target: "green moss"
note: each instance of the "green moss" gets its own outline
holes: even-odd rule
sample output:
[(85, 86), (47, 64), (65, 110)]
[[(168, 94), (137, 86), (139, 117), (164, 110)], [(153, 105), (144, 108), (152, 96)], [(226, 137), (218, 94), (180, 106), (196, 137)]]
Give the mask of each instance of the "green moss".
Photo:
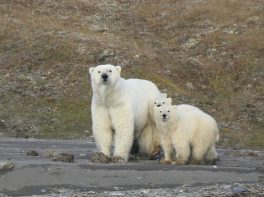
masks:
[(52, 111), (42, 115), (47, 119), (47, 124), (42, 124), (41, 131), (37, 137), (44, 138), (63, 138), (67, 139), (76, 138), (80, 138), (90, 134), (86, 131), (91, 131), (90, 124), (91, 126), (90, 110), (90, 106), (87, 100), (61, 100), (57, 105)]
[(159, 73), (155, 71), (158, 70), (160, 70), (159, 66), (152, 66), (151, 68), (142, 66), (137, 68), (136, 67), (129, 69), (126, 70), (122, 73), (123, 77), (128, 78), (138, 78), (142, 79), (149, 80), (155, 83), (160, 90), (165, 89), (167, 89), (171, 91), (172, 92), (176, 92), (184, 94), (188, 93), (182, 88), (182, 87), (175, 83), (169, 78), (158, 74)]
[(250, 138), (246, 140), (245, 145), (245, 147), (248, 147), (260, 150), (263, 150), (264, 149), (264, 145), (263, 143), (264, 139), (264, 135), (263, 132), (261, 133), (256, 134), (258, 135), (254, 134), (256, 135), (250, 137)]
[(63, 63), (64, 62), (68, 63), (69, 62), (73, 61), (77, 57), (73, 43), (72, 43), (67, 40), (65, 40), (50, 36), (44, 36), (46, 37), (41, 37), (30, 41), (30, 46), (32, 51), (33, 51), (39, 56), (42, 61), (57, 62)]

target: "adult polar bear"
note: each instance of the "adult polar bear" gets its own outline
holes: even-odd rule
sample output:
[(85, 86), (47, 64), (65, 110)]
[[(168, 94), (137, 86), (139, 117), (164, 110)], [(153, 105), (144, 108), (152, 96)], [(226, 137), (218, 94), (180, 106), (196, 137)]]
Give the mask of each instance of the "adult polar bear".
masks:
[(110, 149), (114, 138), (114, 151), (112, 159), (115, 162), (123, 162), (128, 160), (129, 153), (133, 142), (134, 136), (141, 136), (139, 143), (140, 149), (144, 149), (148, 152), (152, 151), (145, 147), (151, 147), (152, 139), (152, 130), (154, 130), (149, 117), (149, 101), (160, 96), (161, 94), (155, 84), (147, 80), (133, 79), (124, 79), (120, 77), (121, 67), (108, 64), (104, 65), (89, 68), (93, 93), (92, 104), (91, 106), (93, 134), (95, 139), (98, 151), (101, 152), (110, 157)]

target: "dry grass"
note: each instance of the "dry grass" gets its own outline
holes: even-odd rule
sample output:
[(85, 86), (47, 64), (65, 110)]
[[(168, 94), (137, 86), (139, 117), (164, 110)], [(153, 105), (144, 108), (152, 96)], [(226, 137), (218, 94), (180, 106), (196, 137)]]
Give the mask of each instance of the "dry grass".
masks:
[[(0, 119), (4, 119), (8, 123), (4, 131), (14, 136), (15, 131), (23, 133), (29, 127), (12, 127), (13, 122), (18, 120), (19, 125), (32, 125), (36, 127), (29, 135), (40, 137), (54, 137), (75, 138), (79, 136), (85, 136), (83, 130), (91, 130), (89, 106), (91, 94), (87, 71), (87, 67), (105, 63), (119, 64), (123, 66), (123, 76), (127, 78), (131, 77), (148, 79), (154, 81), (159, 87), (173, 97), (175, 103), (190, 103), (201, 107), (216, 118), (222, 127), (223, 146), (239, 145), (246, 147), (259, 148), (263, 147), (263, 126), (258, 116), (263, 115), (263, 101), (259, 98), (263, 97), (264, 88), (260, 80), (263, 76), (264, 30), (264, 2), (260, 0), (201, 0), (183, 0), (105, 1), (61, 0), (57, 1), (25, 0), (17, 1), (0, 1), (0, 40), (0, 94)], [(246, 107), (248, 103), (256, 106), (256, 115)], [(187, 87), (187, 83), (192, 84), (193, 88)]]

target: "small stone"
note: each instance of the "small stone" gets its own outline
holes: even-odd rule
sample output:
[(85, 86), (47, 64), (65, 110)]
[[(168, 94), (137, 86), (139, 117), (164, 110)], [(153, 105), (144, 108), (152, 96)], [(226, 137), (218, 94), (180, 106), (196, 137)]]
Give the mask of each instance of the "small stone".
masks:
[(39, 155), (36, 151), (32, 150), (30, 152), (29, 150), (26, 154), (26, 155), (31, 156), (39, 156)]
[(186, 85), (186, 87), (190, 89), (194, 89), (194, 87), (192, 83), (191, 82), (187, 82)]
[(54, 161), (58, 161), (72, 163), (74, 162), (74, 155), (73, 154), (65, 153), (59, 153), (58, 156), (57, 156), (51, 160)]
[(1, 126), (5, 126), (5, 122), (7, 121), (4, 120), (0, 120), (0, 126), (3, 125)]
[(43, 153), (43, 155), (47, 157), (55, 157), (59, 155), (55, 150), (49, 150)]
[(229, 185), (224, 185), (221, 187), (225, 190), (228, 190), (232, 187)]
[(14, 164), (13, 162), (8, 161), (6, 162), (0, 162), (0, 170), (4, 170), (13, 169), (15, 165)]
[(138, 58), (141, 56), (138, 54), (137, 54), (133, 57)]
[(144, 189), (146, 190), (142, 190), (142, 193), (146, 194), (150, 192), (150, 190), (148, 189)]
[(112, 192), (111, 191), (111, 196), (125, 196), (124, 192), (116, 191)]
[(41, 189), (40, 192), (42, 193), (46, 193), (46, 189)]
[(235, 185), (232, 189), (233, 193), (238, 193), (249, 192), (247, 189), (242, 187), (238, 185)]
[(248, 152), (247, 155), (251, 157), (259, 157), (259, 154), (255, 152)]

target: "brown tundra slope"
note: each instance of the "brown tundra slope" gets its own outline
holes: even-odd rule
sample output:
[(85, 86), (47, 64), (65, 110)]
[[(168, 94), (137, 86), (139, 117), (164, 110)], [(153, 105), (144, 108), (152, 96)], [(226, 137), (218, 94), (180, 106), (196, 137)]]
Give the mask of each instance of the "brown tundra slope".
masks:
[(152, 0), (117, 1), (113, 0), (58, 0), (54, 1), (32, 0), (0, 0), (0, 136), (51, 138), (82, 138), (90, 135), (91, 127), (90, 107), (91, 91), (87, 67), (107, 63), (123, 66), (123, 76), (127, 78), (143, 78), (155, 82), (161, 90), (173, 98), (174, 104), (186, 103), (196, 105), (216, 118), (220, 128), (221, 136), (220, 145), (224, 147), (264, 149), (264, 142), (264, 37), (264, 0), (166, 0), (162, 1)]

